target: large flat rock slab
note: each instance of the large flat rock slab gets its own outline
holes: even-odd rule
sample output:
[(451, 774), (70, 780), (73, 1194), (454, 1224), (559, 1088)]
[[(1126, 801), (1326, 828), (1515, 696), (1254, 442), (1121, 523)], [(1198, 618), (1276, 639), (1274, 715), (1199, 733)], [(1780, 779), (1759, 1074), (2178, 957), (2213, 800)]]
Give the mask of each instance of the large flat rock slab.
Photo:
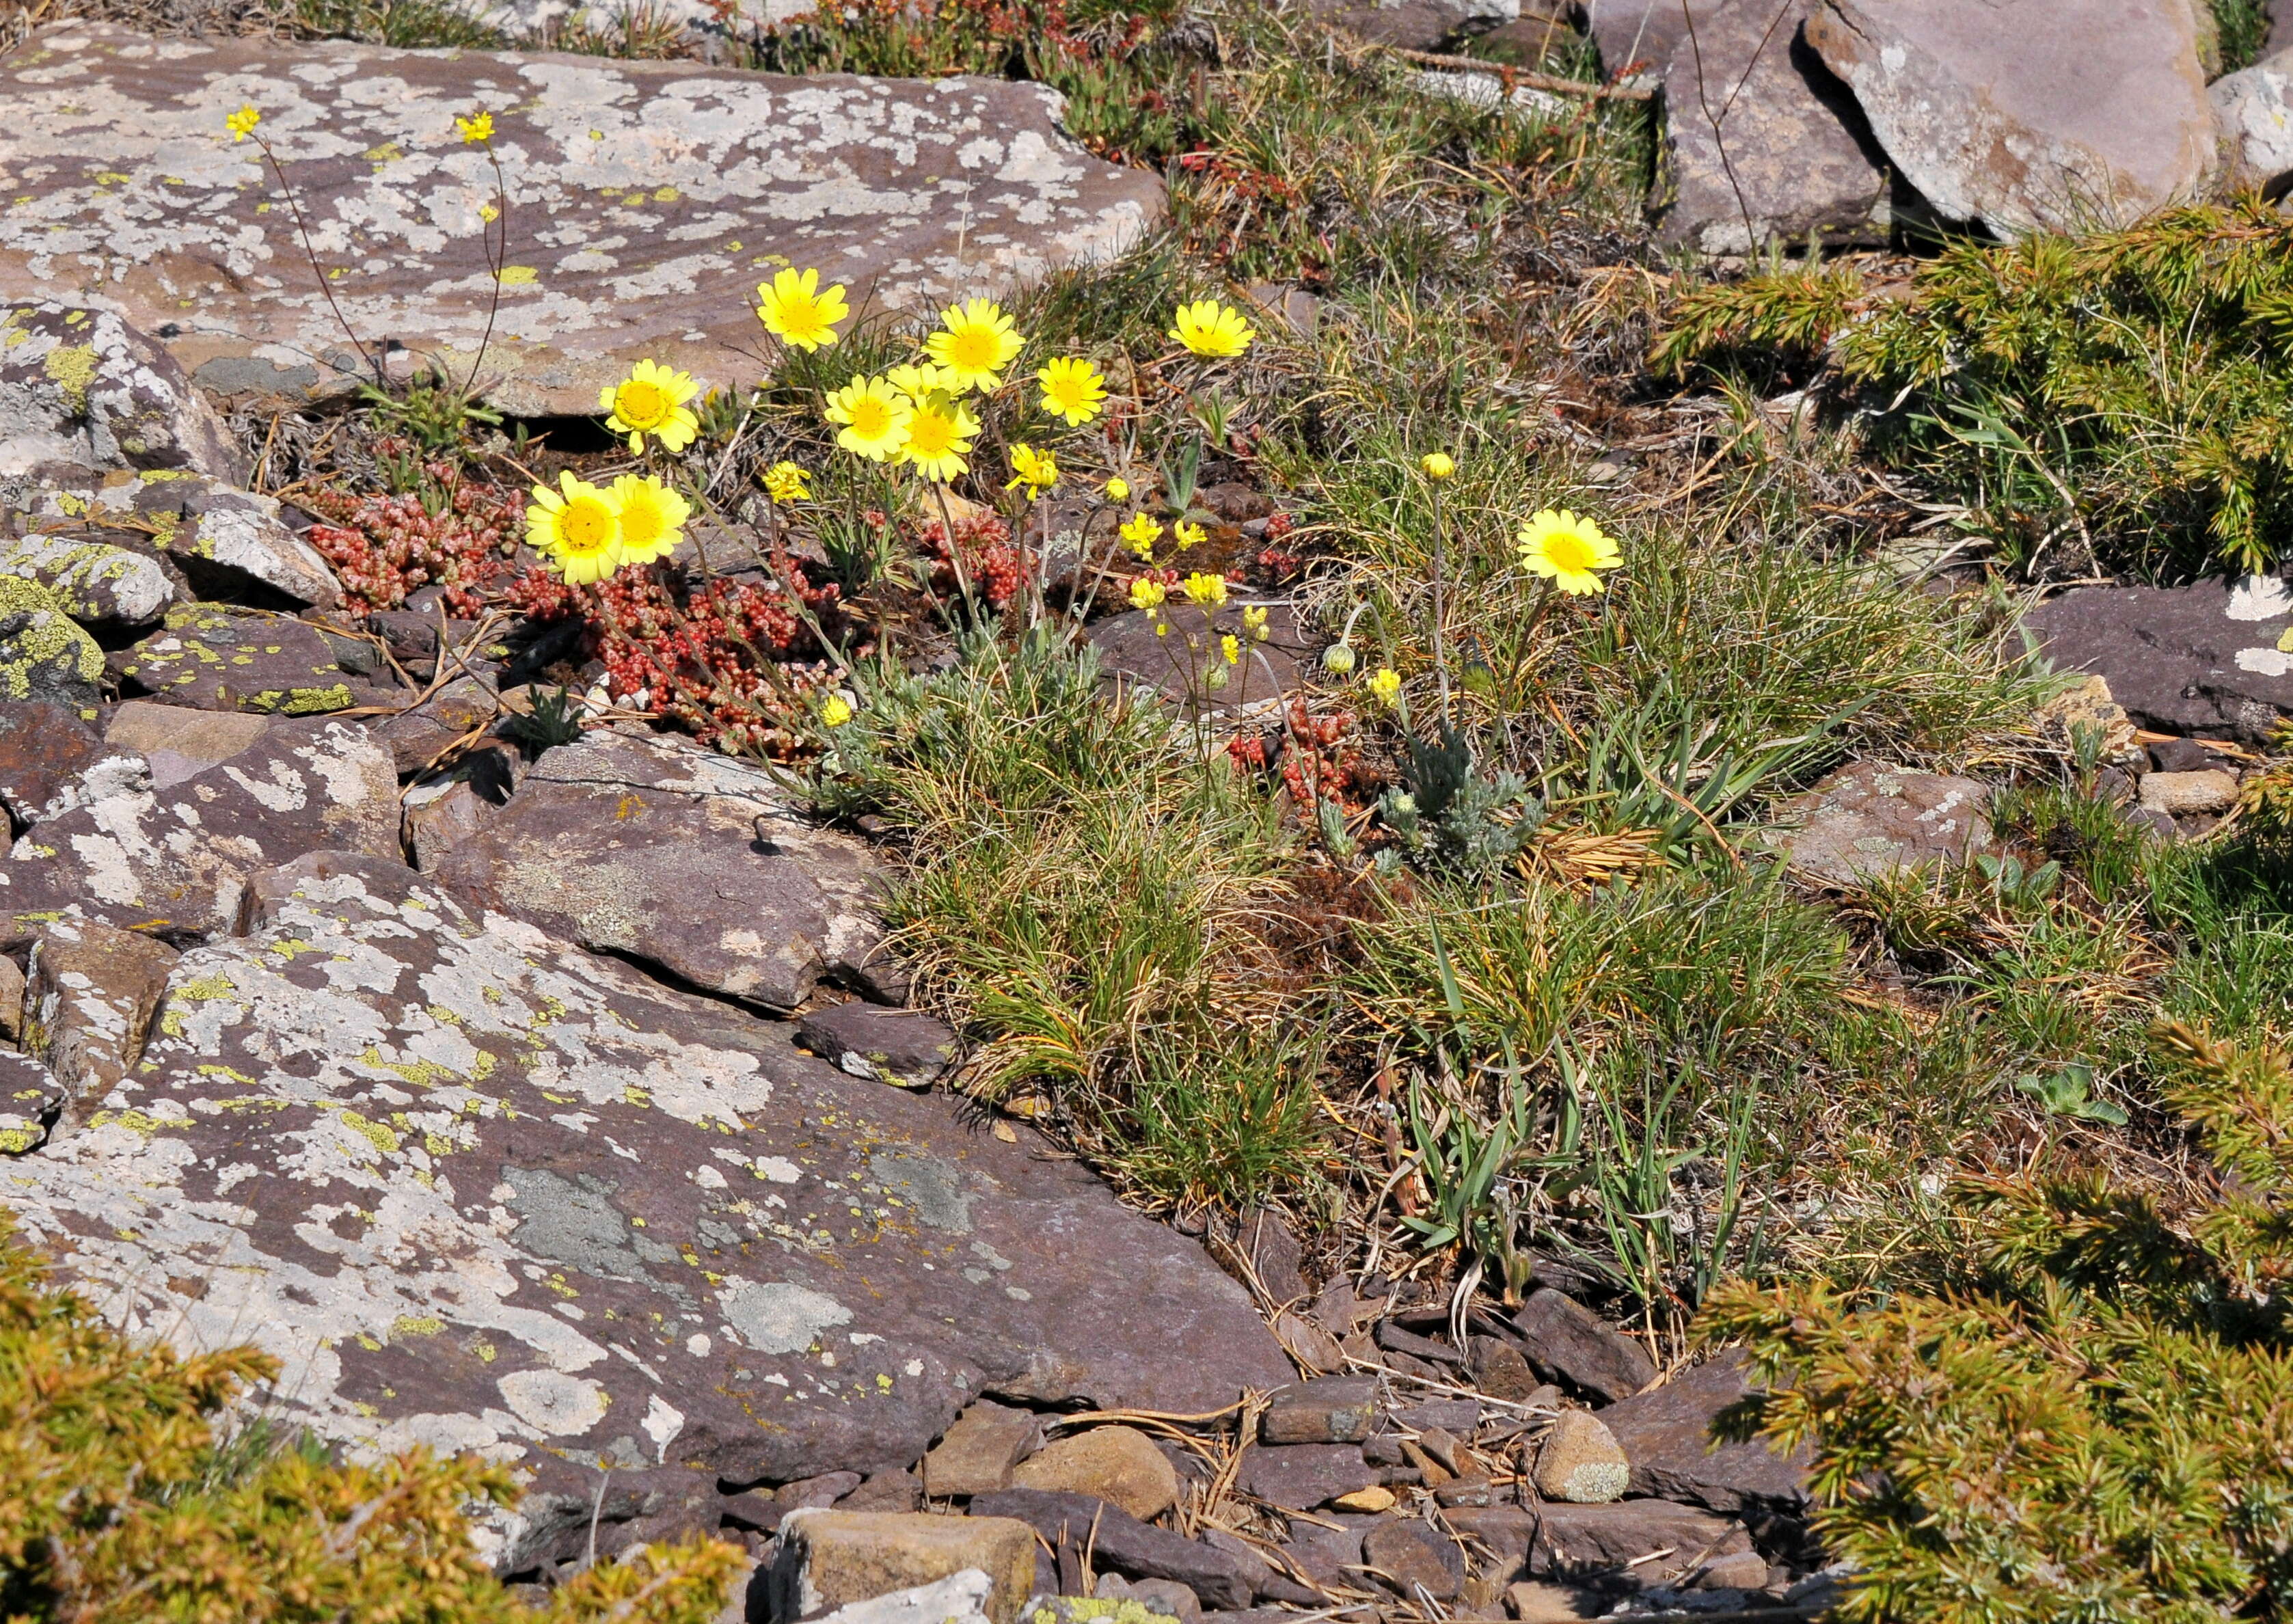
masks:
[(1977, 221), (2004, 235), (2038, 231), (2074, 231), (2129, 222), (2203, 190), (2214, 165), (2214, 124), (2190, 0), (1825, 0), (1806, 23), (1806, 37), (1827, 65), (1850, 85), (1891, 160), (1937, 211), (1953, 221)]
[(753, 309), (756, 284), (790, 263), (815, 268), (881, 305), (918, 306), (1113, 256), (1139, 238), (1163, 208), (1160, 179), (1093, 159), (1059, 128), (1060, 98), (1044, 86), (965, 77), (923, 81), (770, 76), (683, 62), (638, 62), (559, 54), (415, 51), (248, 38), (153, 38), (109, 26), (73, 23), (49, 27), (0, 61), (9, 118), (0, 134), (0, 284), (61, 300), (102, 303), (162, 339), (202, 386), (222, 392), (322, 387), (350, 353), (254, 142), (231, 142), (223, 118), (252, 102), (298, 194), (336, 304), (367, 345), (391, 338), (466, 368), (483, 334), (493, 292), (480, 211), (494, 203), (495, 176), (485, 150), (461, 142), (454, 120), (488, 109), (510, 191), (506, 285), (485, 369), (493, 402), (515, 413), (595, 413), (600, 388), (648, 355), (723, 386), (751, 381), (769, 350)]
[(2282, 646), (2293, 630), (2293, 589), (2277, 577), (2257, 576), (2233, 582), (2212, 579), (2175, 588), (2111, 587), (2080, 589), (2059, 595), (2030, 611), (2024, 628), (2058, 668), (2086, 671), (2104, 678), (2114, 700), (2139, 727), (2159, 732), (2239, 740), (2256, 746), (2265, 744), (2281, 717), (2293, 714), (2293, 656)]
[(169, 983), (140, 1066), (70, 1133), (0, 1170), (0, 1199), (111, 1320), (197, 1349), (254, 1342), (283, 1361), (266, 1412), (355, 1449), (389, 1451), (418, 1443), (523, 1462), (547, 1484), (595, 1489), (596, 1471), (684, 1470), (732, 1484), (909, 1466), (981, 1392), (1032, 1401), (1201, 1412), (1285, 1379), (1289, 1367), (1244, 1294), (1192, 1242), (1122, 1207), (1109, 1190), (1025, 1133), (1009, 1145), (960, 1116), (960, 1104), (863, 1081), (794, 1051), (787, 1027), (658, 986), (628, 966), (555, 943), (529, 925), (466, 911), (444, 887), (375, 858), (321, 852), (257, 881), (248, 935), (185, 953)]

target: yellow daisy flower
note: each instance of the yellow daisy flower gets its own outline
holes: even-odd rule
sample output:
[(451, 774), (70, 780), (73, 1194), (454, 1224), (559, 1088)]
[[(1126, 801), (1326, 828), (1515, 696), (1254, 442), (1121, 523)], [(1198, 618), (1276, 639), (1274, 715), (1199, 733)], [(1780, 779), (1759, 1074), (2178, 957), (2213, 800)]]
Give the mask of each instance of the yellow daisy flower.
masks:
[(1004, 486), (1007, 491), (1025, 484), (1031, 498), (1039, 497), (1044, 490), (1057, 484), (1060, 473), (1055, 454), (1048, 450), (1040, 451), (1023, 443), (1014, 443), (1009, 448), (1009, 458), (1015, 476)]
[(844, 288), (837, 283), (821, 289), (817, 270), (788, 268), (780, 271), (769, 283), (759, 283), (758, 315), (767, 330), (787, 345), (810, 352), (837, 342), (835, 327), (850, 314)]
[(838, 445), (868, 460), (880, 462), (895, 458), (905, 443), (914, 409), (909, 400), (880, 376), (861, 376), (827, 395), (824, 414), (830, 423), (839, 426)]
[(907, 426), (907, 438), (900, 452), (901, 460), (914, 467), (924, 478), (944, 483), (968, 471), (965, 457), (980, 426), (963, 402), (942, 392), (934, 392), (915, 405)]
[(619, 384), (601, 390), (600, 408), (607, 412), (606, 427), (618, 434), (626, 434), (632, 455), (643, 452), (645, 435), (652, 435), (671, 453), (681, 451), (698, 436), (698, 417), (685, 405), (699, 391), (692, 375), (643, 359), (633, 364), (629, 375)]
[(961, 393), (963, 386), (953, 374), (927, 361), (923, 363), (904, 363), (889, 369), (885, 375), (886, 380), (912, 402), (920, 405), (925, 396), (935, 392), (954, 394)]
[(1428, 453), (1421, 459), (1421, 468), (1428, 478), (1437, 482), (1447, 480), (1454, 475), (1455, 469), (1454, 459), (1446, 453), (1437, 451)]
[(1192, 572), (1187, 575), (1182, 584), (1184, 594), (1194, 604), (1208, 609), (1216, 609), (1228, 600), (1228, 584), (1223, 575), (1215, 573)]
[(616, 478), (607, 492), (616, 510), (620, 526), (620, 548), (622, 563), (642, 565), (669, 555), (683, 538), (682, 526), (690, 516), (690, 506), (683, 496), (654, 477), (624, 475)]
[(819, 709), (820, 720), (826, 728), (836, 728), (848, 723), (855, 714), (853, 708), (840, 694), (831, 694), (822, 702)]
[(810, 499), (808, 471), (794, 462), (784, 460), (774, 464), (764, 475), (764, 483), (768, 494), (774, 501), (786, 505)]
[(1127, 499), (1130, 493), (1130, 488), (1128, 482), (1118, 476), (1109, 478), (1106, 483), (1104, 489), (1106, 499), (1110, 501), (1119, 503)]
[(618, 508), (609, 493), (568, 472), (561, 473), (559, 488), (533, 487), (534, 504), (526, 509), (527, 540), (571, 585), (589, 583), (611, 575), (620, 563), (620, 518)]
[(1177, 546), (1182, 550), (1189, 548), (1206, 540), (1205, 532), (1201, 525), (1193, 522), (1180, 521), (1174, 527), (1173, 534)]
[(1046, 413), (1064, 418), (1070, 426), (1078, 426), (1098, 415), (1107, 394), (1102, 375), (1090, 360), (1078, 357), (1056, 357), (1034, 375), (1041, 388), (1041, 404)]
[(1622, 558), (1613, 540), (1589, 517), (1581, 518), (1569, 510), (1544, 509), (1522, 523), (1516, 540), (1522, 565), (1534, 574), (1552, 580), (1560, 590), (1569, 595), (1589, 595), (1604, 591), (1600, 572), (1618, 567)]
[(1168, 589), (1163, 582), (1152, 578), (1143, 577), (1132, 581), (1129, 590), (1129, 600), (1134, 608), (1154, 614), (1159, 611), (1168, 600)]
[(1397, 704), (1401, 688), (1401, 680), (1397, 672), (1390, 668), (1381, 668), (1368, 679), (1368, 687), (1373, 696), (1380, 702), (1390, 706)]
[(1175, 313), (1174, 325), (1166, 336), (1197, 355), (1211, 358), (1229, 358), (1242, 354), (1255, 338), (1255, 333), (1238, 312), (1216, 300), (1203, 300), (1180, 305)]
[(455, 120), (458, 131), (466, 144), (483, 143), (490, 140), (494, 132), (492, 117), (490, 111), (481, 111), (473, 118), (464, 118), (458, 116)]
[(943, 329), (927, 337), (925, 348), (931, 360), (956, 378), (959, 388), (993, 390), (1000, 385), (1002, 371), (1024, 347), (1024, 339), (1016, 331), (1009, 317), (993, 301), (973, 299), (942, 312)]
[(243, 140), (254, 131), (261, 118), (260, 111), (250, 103), (226, 117), (225, 125), (234, 142)]
[(1154, 547), (1163, 533), (1163, 526), (1143, 511), (1136, 514), (1119, 528), (1118, 535), (1141, 559), (1151, 559)]

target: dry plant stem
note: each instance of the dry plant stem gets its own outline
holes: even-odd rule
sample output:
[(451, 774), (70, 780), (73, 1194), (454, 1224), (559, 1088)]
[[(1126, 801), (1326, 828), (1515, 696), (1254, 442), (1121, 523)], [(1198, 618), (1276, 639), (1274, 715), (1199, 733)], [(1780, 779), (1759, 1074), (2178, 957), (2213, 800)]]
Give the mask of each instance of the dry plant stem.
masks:
[(486, 327), (472, 361), (463, 390), (466, 399), (476, 394), (478, 376), (496, 326), (502, 288), (502, 273), (506, 267), (508, 215), (506, 182), (495, 147), (490, 138), (484, 145), (497, 181), (496, 216), (501, 226), (501, 238), (498, 248), (493, 241), (492, 222), (487, 222), (484, 240), (493, 284)]
[(944, 483), (934, 480), (931, 483), (939, 508), (952, 565), (955, 573), (968, 621), (976, 621), (977, 612), (947, 499)]
[(300, 241), (321, 294), (362, 363), (373, 370), (377, 388), (386, 383), (377, 354), (370, 354), (344, 315), (333, 296), (327, 275), (317, 258), (297, 199), (267, 138), (257, 133), (253, 135), (275, 176), (280, 191), (288, 205)]

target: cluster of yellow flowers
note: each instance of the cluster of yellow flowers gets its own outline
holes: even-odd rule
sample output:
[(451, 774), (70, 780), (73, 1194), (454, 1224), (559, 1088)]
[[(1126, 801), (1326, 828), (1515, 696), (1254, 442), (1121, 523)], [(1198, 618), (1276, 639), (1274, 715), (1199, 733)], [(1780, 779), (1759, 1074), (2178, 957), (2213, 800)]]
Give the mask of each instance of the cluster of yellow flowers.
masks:
[(527, 508), (527, 540), (569, 583), (584, 584), (605, 578), (625, 564), (643, 565), (669, 554), (682, 539), (682, 527), (690, 515), (690, 506), (679, 493), (652, 475), (622, 475), (602, 488), (567, 471), (561, 473), (558, 488), (533, 487), (533, 504)]

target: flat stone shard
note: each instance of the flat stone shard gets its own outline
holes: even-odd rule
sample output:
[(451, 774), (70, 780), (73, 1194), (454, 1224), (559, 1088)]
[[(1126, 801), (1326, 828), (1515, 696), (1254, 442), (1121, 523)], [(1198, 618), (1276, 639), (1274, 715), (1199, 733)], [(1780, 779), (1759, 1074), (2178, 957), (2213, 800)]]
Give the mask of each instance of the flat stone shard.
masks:
[(141, 1059), (150, 1023), (178, 958), (175, 950), (149, 936), (90, 920), (66, 918), (42, 928), (31, 948), (23, 1016), (23, 1048), (46, 1066), (66, 1095), (65, 1125), (70, 1126), (78, 1103), (107, 1093)]
[(2212, 82), (2207, 93), (2215, 118), (2222, 164), (2222, 179), (2228, 186), (2257, 186), (2268, 196), (2280, 197), (2293, 182), (2293, 52), (2272, 57)]
[(360, 727), (344, 723), (265, 721), (263, 735), (216, 764), (154, 788), (126, 787), (40, 823), (16, 841), (0, 867), (0, 938), (20, 943), (45, 919), (68, 909), (124, 928), (162, 931), (177, 939), (228, 932), (237, 925), (248, 879), (305, 853), (328, 848), (357, 850), (395, 860), (398, 851), (397, 782), (387, 756)]
[(51, 589), (73, 620), (84, 625), (114, 628), (140, 626), (155, 621), (177, 595), (174, 583), (156, 561), (134, 551), (99, 541), (46, 534), (34, 534), (0, 543), (0, 575), (20, 577)]
[(1566, 1381), (1604, 1401), (1614, 1402), (1640, 1393), (1656, 1378), (1655, 1365), (1640, 1344), (1564, 1294), (1549, 1287), (1535, 1290), (1513, 1320), (1524, 1341), (1526, 1356), (1539, 1372), (1551, 1379)]
[(221, 127), (229, 110), (253, 102), (300, 199), (336, 304), (369, 348), (392, 337), (461, 373), (474, 362), (494, 291), (480, 213), (497, 195), (488, 152), (461, 142), (454, 119), (489, 108), (511, 194), (501, 316), (483, 362), (492, 403), (517, 414), (595, 413), (599, 390), (645, 355), (730, 387), (756, 380), (766, 345), (754, 310), (756, 284), (788, 264), (817, 268), (878, 304), (915, 309), (1113, 256), (1143, 236), (1163, 207), (1160, 177), (1092, 159), (1060, 129), (1061, 99), (1043, 86), (964, 77), (920, 81), (773, 76), (695, 65), (541, 53), (425, 52), (250, 38), (156, 39), (105, 25), (72, 22), (44, 29), (0, 61), (11, 119), (0, 141), (0, 180), (20, 201), (0, 217), (0, 282), (73, 298), (85, 288), (156, 333), (204, 386), (223, 393), (338, 386), (360, 372), (251, 143), (232, 144)]
[(2276, 577), (2251, 577), (2232, 584), (2211, 579), (2176, 588), (2107, 587), (2070, 590), (2036, 606), (2026, 619), (2024, 629), (2054, 665), (2103, 677), (2114, 699), (2140, 727), (2158, 732), (2230, 739), (2262, 746), (2280, 717), (2293, 713), (2293, 654), (2278, 646), (2293, 627), (2293, 589)]
[(963, 1411), (922, 1460), (921, 1474), (925, 1492), (936, 1498), (965, 1498), (1009, 1488), (1015, 1466), (1042, 1441), (1041, 1421), (1033, 1412), (982, 1400)]
[(1679, 34), (1665, 71), (1666, 157), (1672, 195), (1660, 227), (1665, 239), (1706, 254), (1745, 254), (1771, 242), (1803, 244), (1810, 236), (1835, 244), (1886, 242), (1894, 213), (1886, 162), (1852, 96), (1809, 47), (1801, 26), (1816, 0), (1794, 0), (1779, 15), (1778, 0), (1730, 0), (1698, 19), (1694, 37)]
[(856, 999), (809, 1012), (798, 1022), (798, 1035), (801, 1044), (857, 1076), (875, 1077), (903, 1087), (927, 1088), (942, 1076), (957, 1057), (958, 1039), (947, 1025), (920, 1011), (889, 1008)]
[(274, 498), (206, 483), (184, 491), (176, 510), (182, 521), (166, 532), (164, 548), (201, 593), (270, 594), (295, 607), (334, 608), (343, 601), (340, 587), (326, 560), (288, 527)]
[(1850, 85), (1888, 158), (1941, 215), (2011, 235), (2037, 231), (2073, 232), (2131, 221), (2203, 191), (2214, 166), (2214, 126), (2192, 12), (2186, 0), (1826, 0), (1807, 22), (1807, 39), (1831, 70)]
[(299, 620), (213, 603), (193, 603), (168, 610), (160, 629), (133, 646), (118, 662), (123, 692), (162, 697), (170, 704), (207, 710), (239, 710), (287, 716), (315, 715), (350, 708), (355, 697), (330, 648), (319, 632)]
[[(244, 478), (244, 460), (214, 410), (165, 347), (109, 310), (89, 310), (69, 301), (0, 305), (0, 475), (20, 475), (42, 463), (59, 462), (92, 469), (187, 469), (232, 480)], [(25, 127), (12, 119), (8, 134), (0, 134), (0, 172), (12, 193), (30, 181), (26, 164), (40, 156), (16, 144)], [(99, 213), (108, 213), (109, 232), (120, 232), (134, 212), (98, 188), (84, 197)], [(0, 282), (14, 288), (50, 279), (26, 275), (26, 261), (0, 248)], [(0, 239), (22, 236), (30, 205), (12, 199), (0, 223)], [(20, 58), (0, 58), (0, 77), (12, 77)], [(178, 312), (152, 316), (151, 326), (172, 321)], [(97, 255), (103, 251), (100, 239), (87, 244)]]
[[(572, 950), (513, 920), (472, 915), (446, 890), (374, 857), (319, 852), (248, 886), (250, 932), (183, 954), (140, 1064), (74, 1133), (0, 1176), (0, 1198), (94, 1303), (192, 1349), (255, 1342), (283, 1361), (271, 1411), (344, 1446), (390, 1452), (418, 1442), (523, 1462), (544, 1493), (579, 1500), (560, 1531), (578, 1555), (599, 1468), (756, 1483), (912, 1460), (981, 1389), (1049, 1404), (1203, 1411), (1279, 1379), (1284, 1361), (1246, 1299), (1192, 1243), (1126, 1210), (1088, 1173), (961, 1125), (955, 1104), (862, 1082), (793, 1050), (785, 1027), (661, 987), (627, 965)], [(500, 1548), (532, 1559), (534, 1528), (508, 1526)]]
[(1811, 1502), (1807, 1478), (1812, 1453), (1805, 1445), (1786, 1456), (1776, 1453), (1764, 1441), (1722, 1442), (1714, 1437), (1713, 1427), (1722, 1413), (1743, 1401), (1754, 1391), (1745, 1379), (1741, 1353), (1728, 1352), (1681, 1372), (1662, 1385), (1602, 1410), (1600, 1419), (1630, 1459), (1632, 1493), (1690, 1502), (1721, 1512), (1804, 1514)]
[(0, 705), (0, 800), (19, 832), (109, 795), (150, 788), (150, 765), (132, 748), (109, 743), (82, 719), (78, 709), (45, 702)]
[(1925, 864), (1956, 865), (2000, 849), (1988, 823), (1989, 787), (1979, 781), (1910, 770), (1866, 760), (1843, 768), (1778, 809), (1778, 825), (1797, 825), (1768, 837), (1785, 850), (1793, 867), (1826, 884), (1847, 885)]
[(823, 974), (865, 986), (880, 954), (877, 861), (863, 842), (805, 823), (765, 769), (676, 742), (592, 731), (579, 743), (550, 749), (527, 771), (515, 794), (437, 859), (438, 878), (494, 908), (592, 948), (655, 962), (689, 983), (782, 1012), (801, 1004)]

